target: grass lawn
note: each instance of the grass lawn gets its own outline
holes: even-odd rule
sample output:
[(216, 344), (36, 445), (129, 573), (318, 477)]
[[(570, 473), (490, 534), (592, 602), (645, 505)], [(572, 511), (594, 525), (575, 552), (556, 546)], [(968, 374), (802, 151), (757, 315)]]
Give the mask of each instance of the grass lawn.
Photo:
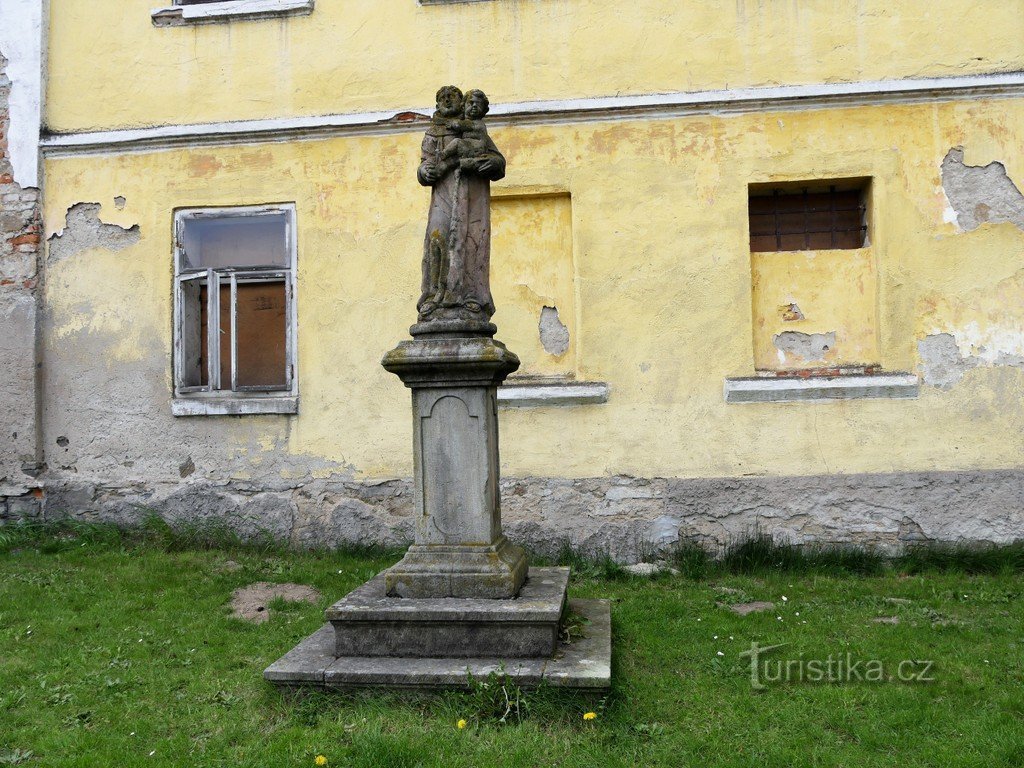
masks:
[[(394, 561), (398, 555), (263, 552), (237, 549), (180, 549), (111, 536), (0, 546), (0, 763), (34, 766), (312, 766), (320, 753), (334, 766), (897, 766), (1024, 766), (1024, 583), (1018, 571), (973, 576), (949, 571), (902, 574), (899, 568), (868, 576), (766, 570), (747, 576), (720, 570), (697, 580), (683, 576), (623, 577), (613, 568), (579, 567), (571, 585), (573, 595), (613, 599), (613, 690), (605, 700), (549, 691), (525, 692), (525, 717), (510, 723), (496, 722), (481, 692), (420, 695), (404, 693), (286, 696), (262, 680), (261, 670), (321, 624), (323, 608)], [(897, 675), (902, 660), (930, 661), (903, 668), (932, 681), (765, 682), (763, 690), (752, 690), (750, 660), (739, 655), (752, 644), (788, 644), (766, 655), (764, 676), (790, 660), (790, 677), (813, 676), (810, 661), (847, 660), (882, 663), (885, 675)], [(259, 580), (313, 585), (323, 595), (318, 604), (276, 604), (269, 621), (258, 626), (230, 617), (227, 605), (233, 590)], [(759, 600), (775, 602), (774, 610), (739, 617), (727, 605)]]

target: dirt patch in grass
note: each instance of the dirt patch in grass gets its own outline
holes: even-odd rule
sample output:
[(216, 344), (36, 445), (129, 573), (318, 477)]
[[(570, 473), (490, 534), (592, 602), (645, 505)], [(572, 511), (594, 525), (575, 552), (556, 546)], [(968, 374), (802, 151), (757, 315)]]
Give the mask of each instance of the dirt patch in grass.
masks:
[(752, 613), (771, 610), (775, 608), (774, 602), (760, 601), (753, 602), (728, 605), (724, 603), (716, 603), (720, 607), (726, 607), (733, 612), (741, 616), (745, 616)]
[(259, 582), (237, 589), (233, 593), (230, 605), (234, 617), (260, 624), (269, 619), (271, 602), (278, 599), (290, 602), (301, 602), (314, 603), (321, 597), (317, 590), (309, 586), (291, 583), (276, 584), (267, 582)]

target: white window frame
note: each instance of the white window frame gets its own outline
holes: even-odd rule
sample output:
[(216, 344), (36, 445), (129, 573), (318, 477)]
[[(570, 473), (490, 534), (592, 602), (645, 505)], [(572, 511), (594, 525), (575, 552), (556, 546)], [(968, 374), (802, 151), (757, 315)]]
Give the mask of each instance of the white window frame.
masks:
[[(296, 271), (297, 265), (296, 209), (295, 203), (249, 206), (190, 208), (176, 210), (174, 214), (173, 355), (172, 371), (174, 394), (171, 413), (176, 416), (264, 414), (270, 413), (295, 414), (298, 408)], [(231, 303), (235, 307), (238, 282), (281, 279), (285, 282), (286, 304), (286, 387), (281, 389), (261, 387), (240, 387), (236, 380), (237, 338), (235, 327), (237, 309), (230, 313), (232, 347), (232, 382), (220, 382), (220, 287), (226, 283), (230, 286)], [(195, 269), (185, 269), (184, 234), (186, 221), (205, 218), (240, 218), (284, 214), (288, 263), (287, 267), (265, 268), (242, 267)], [(186, 385), (184, 285), (205, 279), (207, 287), (207, 385)]]

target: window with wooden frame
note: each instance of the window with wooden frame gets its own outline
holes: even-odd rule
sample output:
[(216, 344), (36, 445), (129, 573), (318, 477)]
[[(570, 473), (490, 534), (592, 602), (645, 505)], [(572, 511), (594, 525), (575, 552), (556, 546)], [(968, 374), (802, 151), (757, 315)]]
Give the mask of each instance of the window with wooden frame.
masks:
[[(293, 397), (297, 394), (295, 375), (295, 210), (293, 205), (179, 210), (175, 217), (175, 307), (174, 346), (175, 394), (177, 398), (246, 400)], [(177, 409), (181, 416), (209, 413), (282, 412), (271, 407), (241, 407), (225, 410)]]

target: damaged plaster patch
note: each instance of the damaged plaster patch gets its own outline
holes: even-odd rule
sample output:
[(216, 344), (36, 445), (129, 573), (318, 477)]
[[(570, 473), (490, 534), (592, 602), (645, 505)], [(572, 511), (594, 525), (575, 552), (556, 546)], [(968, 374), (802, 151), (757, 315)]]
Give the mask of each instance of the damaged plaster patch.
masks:
[(787, 331), (773, 336), (773, 344), (780, 352), (793, 355), (809, 362), (825, 360), (826, 353), (835, 347), (836, 339), (836, 332), (832, 331), (828, 333), (813, 333), (809, 334), (795, 331)]
[(791, 303), (780, 307), (782, 320), (785, 322), (792, 322), (806, 319), (804, 315), (797, 304)]
[(918, 351), (921, 359), (923, 380), (925, 384), (942, 389), (950, 389), (960, 381), (968, 370), (979, 367), (1007, 366), (1024, 368), (1024, 356), (1002, 352), (989, 359), (983, 356), (962, 354), (955, 336), (950, 333), (934, 333), (918, 341)]
[(569, 330), (561, 321), (556, 307), (543, 306), (539, 323), (539, 333), (541, 342), (546, 352), (556, 356), (564, 354), (569, 348)]
[[(1012, 180), (1010, 180), (1002, 163), (994, 161), (984, 166), (968, 166), (964, 164), (964, 152), (962, 148), (954, 148), (949, 150), (941, 165), (942, 185), (958, 226), (965, 231), (972, 231), (984, 223), (1011, 223), (1024, 231), (1024, 197)], [(947, 220), (953, 218), (947, 214)]]
[(118, 251), (138, 243), (140, 236), (140, 228), (137, 224), (127, 229), (115, 224), (108, 224), (99, 220), (99, 212), (102, 206), (98, 203), (76, 203), (67, 210), (64, 229), (49, 238), (48, 258), (49, 262), (57, 262), (92, 248), (102, 248), (112, 251)]

